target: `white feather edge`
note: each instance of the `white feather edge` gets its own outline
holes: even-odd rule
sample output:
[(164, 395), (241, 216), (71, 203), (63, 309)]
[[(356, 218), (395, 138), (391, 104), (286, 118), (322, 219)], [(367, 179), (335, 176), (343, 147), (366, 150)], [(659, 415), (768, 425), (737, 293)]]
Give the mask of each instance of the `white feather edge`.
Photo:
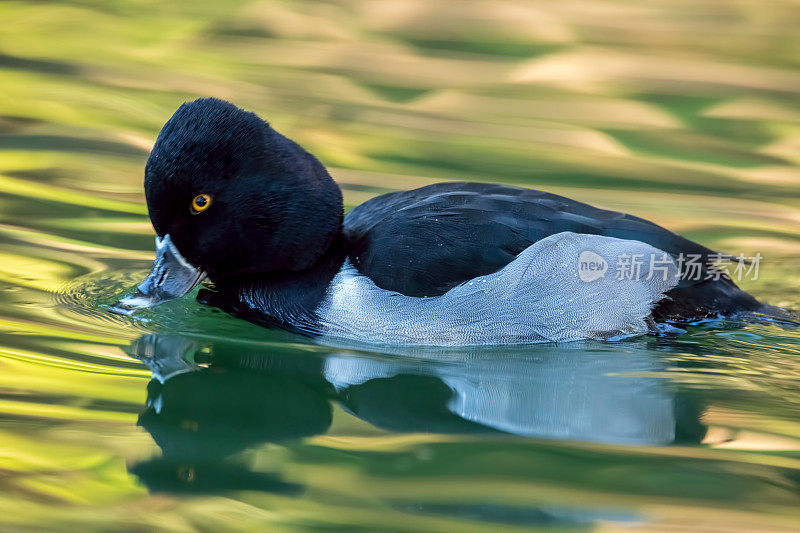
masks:
[[(495, 273), (475, 278), (437, 297), (419, 298), (381, 289), (347, 262), (333, 280), (325, 298), (317, 309), (324, 337), (382, 344), (465, 345), (512, 344), (610, 338), (642, 334), (649, 330), (645, 321), (654, 306), (678, 282), (678, 269), (673, 259), (661, 250), (639, 241), (592, 235), (562, 232), (536, 242), (522, 252), (509, 264)], [(578, 266), (581, 254), (587, 252), (595, 254), (607, 263), (606, 274), (592, 281), (584, 281), (579, 274)], [(617, 279), (626, 258), (641, 257), (641, 270), (636, 277)], [(656, 259), (659, 269), (651, 271), (651, 257)]]

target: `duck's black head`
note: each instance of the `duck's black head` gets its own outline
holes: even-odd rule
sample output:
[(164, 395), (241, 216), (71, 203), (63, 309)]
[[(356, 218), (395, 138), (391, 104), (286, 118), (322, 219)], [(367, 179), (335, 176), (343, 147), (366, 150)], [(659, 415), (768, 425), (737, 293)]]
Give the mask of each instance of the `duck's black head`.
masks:
[[(341, 228), (343, 209), (341, 192), (320, 162), (294, 142), (279, 134), (257, 116), (222, 100), (207, 98), (183, 104), (163, 127), (151, 152), (145, 171), (145, 193), (151, 221), (158, 236), (158, 254), (152, 275), (139, 288), (146, 294), (161, 290), (160, 300), (185, 293), (206, 274), (214, 282), (231, 277), (259, 273), (296, 272), (309, 268), (324, 254)], [(175, 265), (194, 268), (178, 274)], [(170, 286), (169, 276), (177, 286)]]

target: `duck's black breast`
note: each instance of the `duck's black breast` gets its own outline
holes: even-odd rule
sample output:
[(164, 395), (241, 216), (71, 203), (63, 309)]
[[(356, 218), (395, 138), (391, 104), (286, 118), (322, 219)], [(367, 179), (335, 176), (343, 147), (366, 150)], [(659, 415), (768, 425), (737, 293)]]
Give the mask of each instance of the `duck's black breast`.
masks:
[[(348, 242), (348, 255), (351, 262), (361, 273), (371, 278), (378, 287), (411, 296), (437, 296), (468, 280), (497, 271), (509, 263), (523, 250), (535, 242), (550, 235), (566, 231), (642, 241), (677, 257), (680, 253), (708, 255), (712, 251), (651, 222), (628, 214), (601, 209), (560, 196), (540, 191), (501, 185), (459, 182), (435, 184), (414, 190), (391, 193), (373, 198), (350, 211), (344, 219), (344, 232)], [(734, 284), (726, 282), (711, 290), (710, 299), (731, 291), (744, 295)]]

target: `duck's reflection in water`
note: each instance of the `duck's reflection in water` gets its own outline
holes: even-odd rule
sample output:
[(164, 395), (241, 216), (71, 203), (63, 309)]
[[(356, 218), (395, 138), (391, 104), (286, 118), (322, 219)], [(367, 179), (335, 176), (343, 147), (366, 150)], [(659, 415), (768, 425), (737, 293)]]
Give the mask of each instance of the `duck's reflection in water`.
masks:
[(325, 384), (313, 369), (303, 370), (300, 365), (285, 370), (279, 361), (264, 354), (237, 349), (235, 344), (209, 343), (187, 337), (167, 335), (145, 335), (131, 345), (130, 353), (148, 365), (152, 371), (152, 378), (147, 387), (146, 409), (139, 416), (138, 424), (148, 431), (162, 451), (161, 457), (134, 465), (131, 469), (152, 491), (183, 492), (219, 492), (229, 490), (253, 490), (282, 493), (297, 493), (303, 487), (285, 482), (273, 474), (255, 472), (235, 457), (237, 453), (263, 443), (290, 440), (325, 432), (331, 424), (332, 412)]
[(642, 341), (494, 349), (408, 350), (387, 355), (342, 350), (326, 353), (279, 352), (279, 348), (189, 337), (146, 334), (131, 345), (130, 353), (152, 369), (146, 408), (138, 420), (162, 450), (162, 457), (134, 465), (132, 469), (152, 490), (220, 491), (233, 488), (288, 493), (302, 489), (270, 474), (255, 473), (235, 457), (239, 452), (263, 443), (290, 440), (325, 433), (331, 425), (333, 403), (337, 402), (347, 411), (377, 427), (396, 432), (463, 433), (492, 432), (544, 438), (641, 445), (665, 445), (680, 441), (700, 442), (704, 434), (696, 405), (653, 374), (663, 371), (655, 353)]
[(636, 343), (606, 351), (594, 343), (594, 349), (584, 346), (535, 347), (524, 349), (432, 354), (430, 359), (413, 360), (405, 359), (393, 360), (355, 357), (349, 354), (327, 356), (323, 364), (323, 376), (338, 391), (338, 400), (357, 416), (377, 426), (395, 431), (423, 431), (447, 433), (492, 430), (524, 436), (621, 444), (660, 445), (701, 437), (703, 429), (698, 423), (697, 411), (653, 374), (662, 370), (652, 354)]

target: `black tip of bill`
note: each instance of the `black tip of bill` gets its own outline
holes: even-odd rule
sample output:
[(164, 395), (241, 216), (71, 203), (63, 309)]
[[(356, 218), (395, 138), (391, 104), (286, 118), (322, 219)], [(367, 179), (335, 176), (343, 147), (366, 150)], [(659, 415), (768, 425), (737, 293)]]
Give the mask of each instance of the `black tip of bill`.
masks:
[(135, 293), (125, 297), (109, 308), (113, 312), (129, 315), (139, 309), (151, 307), (169, 300), (182, 297), (204, 280), (206, 276), (205, 272), (189, 264), (178, 251), (168, 234), (163, 237), (156, 237), (156, 256), (151, 273), (138, 285)]

